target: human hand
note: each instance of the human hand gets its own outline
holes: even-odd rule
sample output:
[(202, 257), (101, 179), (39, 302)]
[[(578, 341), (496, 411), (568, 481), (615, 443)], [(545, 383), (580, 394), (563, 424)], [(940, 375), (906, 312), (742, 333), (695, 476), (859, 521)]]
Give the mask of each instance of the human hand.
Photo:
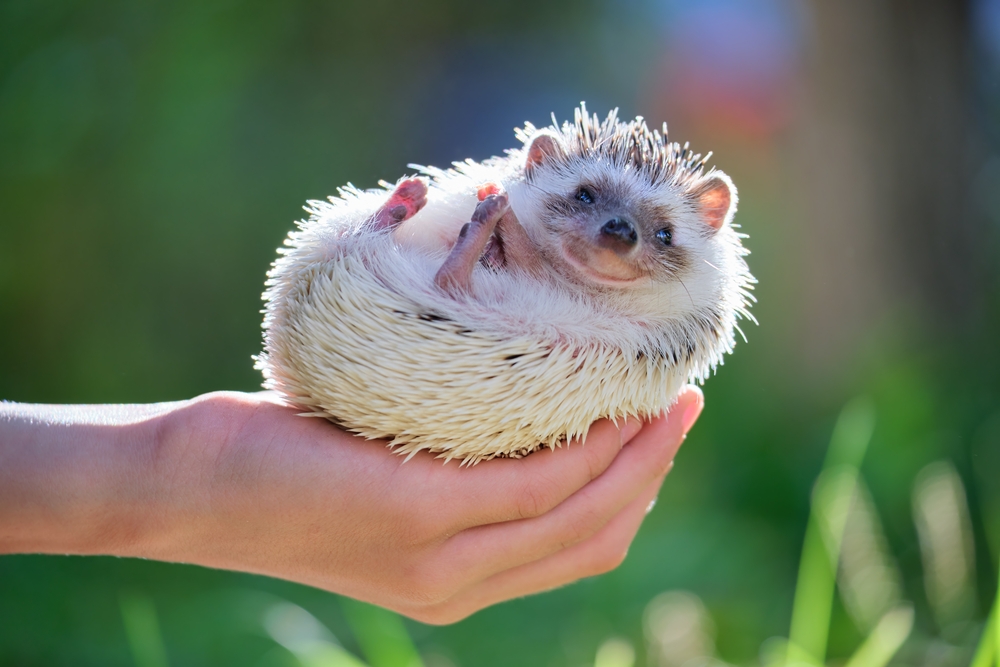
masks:
[(179, 537), (162, 556), (221, 568), (250, 571), (298, 581), (384, 606), (425, 622), (452, 622), (493, 603), (547, 589), (612, 569), (621, 562), (685, 435), (703, 405), (699, 390), (686, 389), (669, 416), (647, 424), (625, 423), (621, 432), (607, 420), (594, 424), (583, 446), (541, 451), (522, 459), (498, 459), (463, 468), (420, 453), (408, 461), (377, 444), (347, 434), (320, 420), (301, 418), (270, 394), (210, 394), (175, 414), (174, 436), (163, 448), (164, 470), (173, 470), (171, 496), (182, 500)]
[[(128, 451), (127, 462), (106, 478), (99, 510), (91, 507), (88, 533), (99, 536), (81, 546), (41, 549), (136, 556), (258, 573), (301, 582), (383, 606), (428, 623), (451, 623), (496, 602), (548, 589), (611, 570), (620, 564), (684, 437), (703, 407), (701, 392), (693, 387), (685, 389), (669, 414), (645, 424), (629, 421), (620, 430), (606, 420), (594, 423), (583, 445), (540, 451), (522, 459), (498, 459), (463, 468), (421, 452), (407, 461), (384, 446), (347, 434), (323, 420), (302, 418), (272, 394), (214, 393), (181, 403), (133, 426), (132, 436), (119, 439), (114, 451)], [(135, 433), (153, 434), (148, 440)]]

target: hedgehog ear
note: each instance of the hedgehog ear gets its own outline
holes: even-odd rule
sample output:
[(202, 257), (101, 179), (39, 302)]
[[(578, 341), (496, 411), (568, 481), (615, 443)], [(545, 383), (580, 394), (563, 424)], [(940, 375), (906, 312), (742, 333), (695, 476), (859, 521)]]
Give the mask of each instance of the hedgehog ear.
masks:
[(550, 134), (546, 133), (539, 133), (532, 140), (527, 152), (525, 167), (526, 171), (530, 173), (536, 168), (545, 163), (562, 159), (565, 155), (562, 147), (556, 138)]
[(716, 171), (694, 188), (693, 193), (697, 208), (702, 220), (715, 230), (719, 230), (726, 224), (730, 223), (735, 213), (737, 201), (737, 191), (731, 180), (725, 173)]

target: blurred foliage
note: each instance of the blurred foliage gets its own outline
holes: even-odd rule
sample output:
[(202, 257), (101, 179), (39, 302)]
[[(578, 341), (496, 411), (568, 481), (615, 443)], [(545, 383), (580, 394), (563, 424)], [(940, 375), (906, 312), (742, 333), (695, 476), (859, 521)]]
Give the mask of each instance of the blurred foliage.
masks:
[[(553, 110), (563, 119), (582, 98), (596, 111), (621, 104), (623, 116), (649, 113), (643, 93), (670, 13), (653, 2), (464, 3), (192, 1), (88, 2), (7, 0), (0, 4), (0, 350), (0, 398), (44, 402), (133, 402), (174, 400), (217, 389), (255, 390), (261, 383), (249, 357), (260, 349), (260, 294), (266, 269), (305, 200), (323, 198), (348, 181), (364, 188), (400, 176), (411, 162), (435, 164), (496, 154), (513, 144), (512, 128), (527, 119), (542, 125)], [(986, 299), (968, 320), (945, 328), (937, 314), (905, 302), (884, 311), (831, 370), (819, 373), (801, 360), (802, 316), (791, 297), (802, 262), (785, 230), (810, 230), (806, 221), (786, 224), (790, 176), (797, 170), (778, 142), (768, 147), (734, 142), (717, 159), (741, 187), (740, 223), (750, 236), (761, 323), (706, 386), (707, 408), (621, 569), (558, 591), (497, 606), (447, 628), (402, 622), (426, 667), (471, 666), (628, 664), (657, 665), (644, 630), (646, 605), (656, 598), (664, 615), (690, 609), (712, 638), (712, 659), (756, 665), (765, 639), (787, 635), (811, 493), (839, 409), (851, 395), (870, 395), (877, 419), (861, 470), (900, 578), (901, 595), (915, 607), (914, 634), (895, 659), (911, 664), (954, 664), (954, 645), (971, 652), (996, 589), (1000, 531), (1000, 289), (995, 270), (985, 283)], [(11, 556), (0, 558), (0, 665), (157, 665), (165, 654), (171, 665), (286, 665), (359, 656), (377, 666), (372, 631), (402, 638), (398, 623), (320, 591), (263, 577), (129, 559)], [(945, 633), (928, 598), (911, 491), (921, 469), (950, 460), (964, 484), (976, 566), (967, 616)], [(832, 599), (826, 658), (848, 659), (868, 634), (839, 597)], [(990, 194), (988, 172), (973, 184), (990, 220), (1000, 221), (1000, 200)], [(996, 267), (995, 237), (980, 242)], [(687, 591), (696, 597), (656, 597), (663, 591)], [(683, 139), (684, 123), (670, 129)]]

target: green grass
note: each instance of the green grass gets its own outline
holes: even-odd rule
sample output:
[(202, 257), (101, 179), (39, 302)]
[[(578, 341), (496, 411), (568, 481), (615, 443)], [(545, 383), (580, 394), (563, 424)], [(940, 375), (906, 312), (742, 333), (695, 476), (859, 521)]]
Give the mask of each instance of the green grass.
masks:
[(978, 646), (971, 663), (971, 667), (991, 667), (998, 664), (998, 657), (1000, 657), (1000, 608), (1000, 584), (998, 584), (998, 591), (991, 610), (983, 629)]
[(121, 593), (120, 600), (123, 624), (128, 642), (136, 667), (169, 667), (167, 656), (154, 603), (150, 597), (137, 593)]
[(860, 467), (874, 430), (874, 408), (869, 398), (858, 398), (845, 407), (836, 424), (821, 475), (814, 488), (812, 509), (801, 556), (789, 637), (790, 648), (798, 660), (820, 665), (825, 661), (833, 598), (835, 593), (837, 561), (847, 513), (845, 505), (853, 498)]
[(371, 667), (423, 667), (423, 663), (400, 617), (393, 613), (372, 605), (345, 598), (340, 602), (351, 629)]

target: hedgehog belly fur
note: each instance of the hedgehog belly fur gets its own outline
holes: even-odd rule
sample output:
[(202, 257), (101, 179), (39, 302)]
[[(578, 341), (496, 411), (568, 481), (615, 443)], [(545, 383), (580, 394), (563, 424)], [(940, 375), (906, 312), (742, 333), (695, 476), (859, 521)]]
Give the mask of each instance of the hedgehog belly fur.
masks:
[[(325, 261), (305, 265), (293, 276), (280, 277), (291, 287), (270, 306), (266, 349), (259, 362), (268, 385), (308, 413), (326, 417), (363, 437), (388, 439), (400, 454), (424, 450), (471, 463), (499, 456), (519, 456), (584, 434), (596, 418), (653, 415), (668, 407), (685, 381), (716, 359), (669, 360), (650, 352), (647, 341), (628, 342), (629, 324), (606, 312), (581, 312), (595, 307), (556, 286), (545, 286), (524, 276), (477, 268), (476, 281), (487, 298), (467, 301), (462, 309), (432, 286), (434, 259), (400, 252), (387, 234), (346, 243), (354, 247)], [(576, 336), (572, 327), (588, 320), (606, 323), (607, 336)], [(508, 294), (527, 294), (517, 318), (499, 310)], [(632, 325), (639, 339), (649, 339), (648, 332)]]

